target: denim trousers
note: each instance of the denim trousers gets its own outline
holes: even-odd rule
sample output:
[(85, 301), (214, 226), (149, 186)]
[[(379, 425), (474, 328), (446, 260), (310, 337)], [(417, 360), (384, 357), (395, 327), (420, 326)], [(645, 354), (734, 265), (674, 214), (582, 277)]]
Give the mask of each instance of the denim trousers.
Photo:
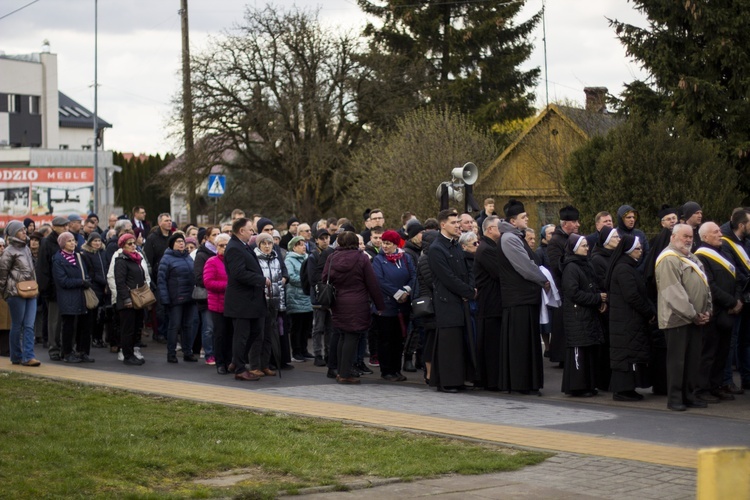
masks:
[(34, 351), (34, 327), (36, 318), (37, 298), (26, 299), (16, 296), (10, 296), (7, 300), (11, 317), (11, 328), (9, 337), (10, 341), (10, 357), (12, 362), (25, 362), (35, 358)]
[(183, 355), (189, 355), (193, 354), (194, 332), (192, 323), (195, 313), (195, 307), (194, 303), (190, 302), (185, 304), (167, 306), (169, 326), (167, 340), (167, 345), (168, 355), (176, 355), (177, 334), (181, 334), (181, 343)]
[(200, 317), (200, 322), (202, 330), (201, 335), (201, 341), (206, 359), (210, 356), (214, 356), (214, 351), (213, 338), (214, 332), (213, 319), (211, 314), (207, 308), (203, 310), (198, 310), (198, 314)]

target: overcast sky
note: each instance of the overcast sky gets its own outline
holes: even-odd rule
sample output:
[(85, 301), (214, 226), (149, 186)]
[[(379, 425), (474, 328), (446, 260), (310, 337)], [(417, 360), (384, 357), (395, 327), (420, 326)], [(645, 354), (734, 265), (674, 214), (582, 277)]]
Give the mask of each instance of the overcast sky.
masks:
[[(168, 138), (166, 124), (171, 112), (170, 100), (181, 88), (180, 69), (181, 46), (179, 0), (99, 0), (98, 46), (99, 115), (115, 126), (105, 133), (105, 148), (126, 152), (163, 153), (180, 149)], [(640, 25), (646, 23), (626, 0), (546, 0), (546, 16), (549, 92), (550, 101), (571, 100), (584, 104), (583, 88), (587, 86), (606, 86), (611, 93), (619, 94), (623, 84), (642, 76), (638, 64), (627, 59), (606, 18), (612, 18)], [(94, 0), (39, 0), (32, 5), (0, 21), (0, 50), (8, 54), (40, 52), (43, 40), (49, 40), (52, 52), (58, 55), (59, 89), (88, 108), (93, 109), (94, 53)], [(262, 8), (268, 2), (249, 0), (189, 0), (191, 52), (205, 49), (208, 36), (217, 34), (241, 20), (246, 5)], [(314, 8), (319, 4), (322, 21), (331, 25), (357, 29), (367, 22), (353, 0), (276, 0), (273, 4), (280, 7), (300, 6)], [(536, 49), (525, 67), (544, 67), (541, 22), (533, 37)], [(33, 0), (1, 0), (1, 17)], [(541, 9), (543, 0), (528, 0), (519, 22)], [(543, 76), (537, 89), (537, 107), (544, 107), (545, 86)]]

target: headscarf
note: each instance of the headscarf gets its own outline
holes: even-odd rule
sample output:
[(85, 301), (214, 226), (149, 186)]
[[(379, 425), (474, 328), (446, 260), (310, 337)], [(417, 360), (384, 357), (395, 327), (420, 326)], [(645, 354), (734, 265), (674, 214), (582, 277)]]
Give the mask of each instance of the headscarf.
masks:
[(583, 236), (574, 233), (569, 236), (566, 242), (565, 247), (566, 254), (574, 255), (577, 250), (585, 239)]
[(610, 242), (613, 235), (614, 228), (607, 226), (603, 226), (599, 232), (599, 236), (597, 242), (598, 245), (603, 248)]
[(610, 260), (610, 263), (605, 276), (605, 290), (609, 292), (611, 284), (612, 273), (619, 260), (621, 260), (623, 256), (628, 256), (632, 251), (639, 239), (638, 237), (626, 233), (622, 235), (620, 241), (614, 250)]

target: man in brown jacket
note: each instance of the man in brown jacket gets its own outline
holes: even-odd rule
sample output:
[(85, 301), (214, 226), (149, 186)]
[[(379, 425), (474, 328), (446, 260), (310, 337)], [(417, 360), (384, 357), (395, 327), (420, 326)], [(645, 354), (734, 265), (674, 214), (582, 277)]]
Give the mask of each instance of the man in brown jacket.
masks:
[(694, 392), (697, 387), (697, 378), (699, 371), (701, 351), (702, 329), (710, 320), (712, 305), (709, 285), (702, 263), (690, 252), (693, 241), (693, 229), (685, 224), (676, 224), (670, 242), (657, 258), (655, 272), (658, 294), (658, 318), (659, 328), (664, 330), (667, 343), (667, 360), (668, 408), (675, 411), (684, 411), (688, 408), (706, 408), (706, 403), (695, 398)]

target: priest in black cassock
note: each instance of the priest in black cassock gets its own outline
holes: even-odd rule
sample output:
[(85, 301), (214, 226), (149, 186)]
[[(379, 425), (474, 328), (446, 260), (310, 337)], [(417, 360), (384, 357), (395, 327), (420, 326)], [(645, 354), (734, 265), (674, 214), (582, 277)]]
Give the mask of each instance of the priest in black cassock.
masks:
[(473, 270), (477, 287), (478, 299), (478, 341), (481, 382), (487, 391), (498, 391), (500, 358), (500, 336), (502, 320), (502, 303), (500, 287), (501, 283), (498, 249), (500, 234), (498, 225), (500, 218), (494, 214), (485, 218), (482, 225), (482, 236), (475, 255)]
[(438, 214), (438, 221), (440, 225), (440, 233), (431, 245), (428, 255), (429, 266), (433, 276), (433, 302), (437, 328), (431, 367), (430, 385), (443, 392), (455, 393), (464, 387), (466, 373), (464, 339), (467, 315), (468, 301), (476, 298), (473, 275), (467, 264), (461, 248), (458, 243), (458, 238), (461, 234), (458, 213), (453, 209), (445, 209)]
[(501, 292), (503, 299), (503, 313), (501, 331), (501, 354), (499, 390), (504, 391), (540, 395), (539, 391), (543, 386), (543, 359), (540, 338), (539, 316), (542, 290), (549, 290), (550, 283), (533, 260), (533, 252), (524, 239), (522, 232), (528, 225), (528, 216), (522, 203), (512, 199), (505, 206), (506, 221), (499, 224), (501, 237), (498, 251), (501, 281)]

